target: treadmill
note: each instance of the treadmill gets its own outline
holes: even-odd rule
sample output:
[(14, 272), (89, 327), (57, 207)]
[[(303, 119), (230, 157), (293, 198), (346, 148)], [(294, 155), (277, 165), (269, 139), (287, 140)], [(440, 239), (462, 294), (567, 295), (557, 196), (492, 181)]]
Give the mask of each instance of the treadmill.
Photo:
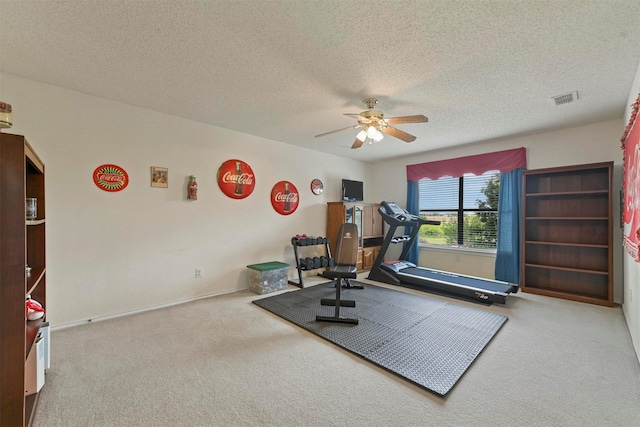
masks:
[[(379, 253), (368, 275), (368, 279), (394, 285), (401, 286), (489, 305), (493, 303), (505, 303), (509, 294), (518, 292), (518, 285), (508, 282), (483, 278), (417, 266), (406, 260), (409, 250), (417, 237), (421, 226), (425, 224), (439, 225), (439, 221), (426, 220), (411, 214), (394, 203), (382, 201), (379, 211), (383, 219), (389, 226)], [(404, 247), (399, 260), (382, 261), (391, 243), (403, 243)], [(395, 235), (397, 227), (404, 227), (405, 232), (410, 232), (404, 235)]]

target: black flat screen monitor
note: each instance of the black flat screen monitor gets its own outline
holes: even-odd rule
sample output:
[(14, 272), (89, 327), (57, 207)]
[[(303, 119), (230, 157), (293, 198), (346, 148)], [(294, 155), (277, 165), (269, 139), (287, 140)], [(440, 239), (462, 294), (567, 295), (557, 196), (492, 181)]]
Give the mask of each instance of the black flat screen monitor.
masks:
[(363, 201), (363, 182), (344, 179), (342, 181), (342, 199), (345, 201)]

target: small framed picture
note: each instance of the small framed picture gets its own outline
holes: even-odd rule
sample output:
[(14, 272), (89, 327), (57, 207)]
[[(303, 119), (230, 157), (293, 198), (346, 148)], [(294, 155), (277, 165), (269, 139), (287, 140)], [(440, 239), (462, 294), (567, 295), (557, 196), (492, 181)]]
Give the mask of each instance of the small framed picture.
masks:
[(168, 169), (161, 167), (151, 167), (151, 186), (153, 187), (168, 188)]

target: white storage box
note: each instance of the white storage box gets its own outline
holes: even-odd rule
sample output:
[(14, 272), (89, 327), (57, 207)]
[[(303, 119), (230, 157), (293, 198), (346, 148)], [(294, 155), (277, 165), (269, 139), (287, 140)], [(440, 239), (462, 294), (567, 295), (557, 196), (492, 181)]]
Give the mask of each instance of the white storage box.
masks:
[(289, 264), (273, 261), (259, 264), (248, 265), (249, 271), (249, 287), (252, 292), (259, 294), (264, 294), (286, 289), (288, 282), (288, 274)]
[(41, 334), (39, 333), (28, 355), (25, 366), (25, 396), (39, 392), (43, 386), (45, 381), (45, 363), (44, 340)]

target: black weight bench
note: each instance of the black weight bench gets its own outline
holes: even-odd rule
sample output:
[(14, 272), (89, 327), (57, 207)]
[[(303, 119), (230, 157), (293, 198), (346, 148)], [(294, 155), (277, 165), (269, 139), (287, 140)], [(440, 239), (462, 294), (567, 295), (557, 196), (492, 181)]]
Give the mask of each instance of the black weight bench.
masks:
[(356, 303), (352, 300), (341, 300), (341, 290), (343, 286), (349, 288), (354, 287), (350, 284), (349, 279), (357, 279), (358, 232), (357, 227), (354, 223), (345, 223), (340, 227), (336, 244), (336, 248), (335, 265), (323, 273), (323, 276), (335, 281), (336, 294), (335, 298), (325, 298), (321, 299), (321, 305), (326, 306), (335, 306), (335, 311), (333, 316), (316, 316), (316, 321), (336, 322), (339, 323), (358, 324), (358, 319), (341, 317), (340, 312), (340, 307), (355, 307)]

